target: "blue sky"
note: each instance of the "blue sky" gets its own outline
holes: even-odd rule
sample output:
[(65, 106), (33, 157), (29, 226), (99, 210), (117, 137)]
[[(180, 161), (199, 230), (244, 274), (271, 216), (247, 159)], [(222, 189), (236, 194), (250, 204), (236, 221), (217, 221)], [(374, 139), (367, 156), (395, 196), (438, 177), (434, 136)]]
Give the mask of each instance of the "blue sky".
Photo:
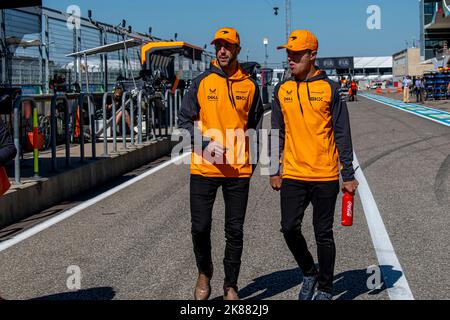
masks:
[[(250, 60), (264, 62), (264, 52), (263, 37), (269, 38), (268, 62), (278, 63), (285, 59), (285, 52), (276, 50), (276, 46), (285, 43), (285, 27), (284, 0), (189, 0), (43, 0), (44, 6), (64, 11), (70, 5), (77, 4), (80, 8), (83, 16), (87, 16), (87, 10), (92, 8), (94, 18), (100, 21), (118, 25), (123, 18), (136, 30), (146, 32), (151, 25), (154, 35), (163, 38), (173, 38), (174, 33), (178, 33), (178, 39), (202, 46), (210, 43), (216, 29), (225, 26), (235, 27), (241, 35), (242, 49), (240, 59), (245, 60), (248, 53)], [(406, 41), (419, 40), (419, 9), (418, 0), (292, 0), (292, 29), (309, 29), (318, 36), (320, 47), (318, 56), (376, 56), (389, 55), (406, 48)], [(381, 10), (381, 30), (368, 30), (366, 22), (370, 15), (366, 12), (369, 5), (378, 5)], [(276, 17), (271, 8), (274, 4), (280, 8), (280, 14)], [(212, 45), (207, 48), (212, 51)]]

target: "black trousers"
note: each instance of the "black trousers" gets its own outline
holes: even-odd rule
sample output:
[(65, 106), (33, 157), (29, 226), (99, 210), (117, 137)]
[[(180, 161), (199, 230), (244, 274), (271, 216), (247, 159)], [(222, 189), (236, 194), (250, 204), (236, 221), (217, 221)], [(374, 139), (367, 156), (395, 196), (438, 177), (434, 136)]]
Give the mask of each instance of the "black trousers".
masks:
[(423, 93), (422, 89), (416, 89), (416, 102), (423, 102), (423, 98), (422, 91)]
[[(318, 274), (318, 289), (325, 292), (331, 293), (333, 281), (336, 251), (333, 234), (334, 215), (336, 202), (339, 191), (339, 181), (323, 182), (311, 182), (283, 179), (281, 191), (281, 209), (282, 217), (281, 221), (282, 231), (287, 244), (295, 259), (305, 276), (310, 276)], [(313, 209), (313, 225), (317, 247), (317, 251), (319, 266), (319, 271), (317, 271), (313, 259), (301, 230), (304, 214), (306, 209), (311, 202)]]
[(223, 261), (225, 274), (224, 286), (237, 288), (237, 283), (240, 270), (243, 247), (243, 228), (248, 200), (250, 178), (211, 178), (198, 175), (191, 175), (190, 186), (191, 228), (194, 250), (197, 266), (200, 271), (208, 271), (209, 267), (212, 262), (211, 253), (211, 241), (210, 237), (212, 220), (212, 213), (218, 187), (222, 187), (223, 194), (225, 205), (225, 229), (226, 245), (224, 259)]

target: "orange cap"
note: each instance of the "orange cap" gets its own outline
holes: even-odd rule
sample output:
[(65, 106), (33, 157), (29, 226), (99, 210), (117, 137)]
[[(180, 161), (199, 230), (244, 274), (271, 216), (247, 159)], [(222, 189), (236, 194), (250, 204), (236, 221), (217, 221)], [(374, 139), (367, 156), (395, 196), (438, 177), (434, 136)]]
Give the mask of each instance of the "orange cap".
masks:
[(217, 40), (221, 40), (221, 39), (233, 44), (236, 44), (240, 46), (240, 37), (237, 31), (233, 28), (220, 28), (215, 34), (215, 36), (211, 44), (214, 44)]
[(293, 51), (300, 51), (307, 50), (318, 51), (318, 41), (316, 37), (308, 30), (295, 30), (290, 34), (288, 41), (285, 45), (279, 46), (278, 45), (277, 49), (287, 49)]

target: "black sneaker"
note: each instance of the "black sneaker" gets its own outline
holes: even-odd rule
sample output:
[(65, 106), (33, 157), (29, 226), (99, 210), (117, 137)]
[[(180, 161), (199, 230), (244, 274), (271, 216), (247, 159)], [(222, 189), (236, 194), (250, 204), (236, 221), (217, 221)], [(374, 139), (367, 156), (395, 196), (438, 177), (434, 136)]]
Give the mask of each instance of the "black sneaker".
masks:
[(324, 300), (322, 301), (328, 300), (332, 300), (332, 295), (329, 293), (321, 291), (318, 291), (316, 295), (315, 295), (313, 300)]
[(315, 276), (304, 276), (303, 279), (303, 284), (299, 294), (299, 300), (311, 300), (315, 291), (318, 282), (318, 278), (316, 274)]

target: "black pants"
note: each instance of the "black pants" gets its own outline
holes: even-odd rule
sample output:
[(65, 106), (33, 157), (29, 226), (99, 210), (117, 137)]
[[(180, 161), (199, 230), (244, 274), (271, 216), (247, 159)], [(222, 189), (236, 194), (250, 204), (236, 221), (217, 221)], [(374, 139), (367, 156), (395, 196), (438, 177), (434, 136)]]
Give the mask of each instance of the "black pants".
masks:
[(422, 90), (420, 89), (416, 89), (416, 102), (423, 102)]
[[(282, 217), (281, 221), (282, 231), (287, 244), (295, 259), (305, 276), (312, 276), (318, 273), (318, 289), (325, 292), (331, 293), (333, 281), (336, 251), (333, 234), (333, 227), (335, 207), (338, 193), (339, 193), (339, 181), (323, 182), (309, 182), (284, 179), (282, 184), (281, 193), (281, 209)], [(302, 223), (305, 211), (310, 202), (313, 206), (313, 225), (317, 247), (317, 251), (319, 266), (319, 271), (316, 270), (313, 258), (309, 250), (305, 239), (301, 231)]]
[(197, 175), (191, 175), (190, 186), (190, 196), (192, 232), (193, 243), (197, 266), (200, 271), (208, 271), (209, 267), (212, 262), (211, 253), (211, 241), (210, 237), (212, 220), (212, 211), (216, 196), (217, 190), (221, 185), (225, 204), (225, 230), (226, 244), (224, 260), (223, 260), (225, 275), (224, 286), (237, 288), (237, 284), (241, 263), (241, 258), (243, 247), (243, 228), (248, 199), (249, 187), (250, 178), (210, 178)]

